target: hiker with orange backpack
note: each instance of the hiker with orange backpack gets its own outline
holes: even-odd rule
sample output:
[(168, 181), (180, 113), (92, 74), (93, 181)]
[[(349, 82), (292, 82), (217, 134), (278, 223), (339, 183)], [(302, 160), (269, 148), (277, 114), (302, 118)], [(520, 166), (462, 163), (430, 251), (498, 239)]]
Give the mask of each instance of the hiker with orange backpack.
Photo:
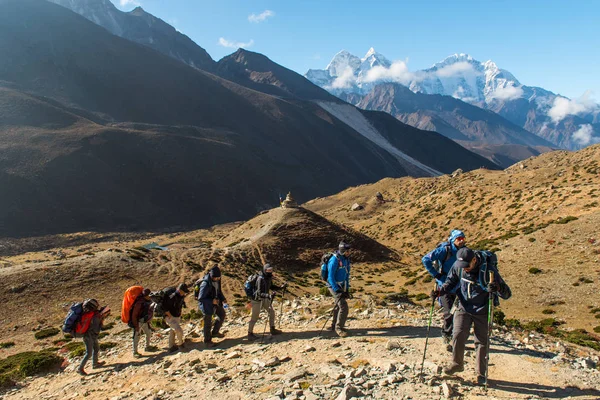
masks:
[(87, 375), (84, 369), (88, 360), (92, 357), (92, 367), (95, 369), (104, 365), (104, 362), (98, 360), (99, 352), (99, 334), (101, 330), (104, 319), (111, 313), (107, 306), (100, 308), (98, 301), (95, 299), (89, 299), (84, 301), (82, 305), (83, 309), (83, 313), (73, 332), (75, 337), (82, 337), (86, 350), (85, 354), (77, 370), (80, 375)]
[(146, 345), (144, 350), (147, 352), (155, 351), (158, 349), (150, 344), (152, 334), (152, 330), (150, 326), (150, 322), (153, 317), (153, 309), (151, 305), (152, 302), (150, 296), (151, 290), (147, 288), (138, 295), (131, 308), (130, 314), (131, 314), (128, 325), (133, 328), (133, 343), (132, 347), (133, 353), (133, 357), (140, 359), (141, 355), (138, 351), (138, 347), (142, 330), (145, 334), (146, 338)]

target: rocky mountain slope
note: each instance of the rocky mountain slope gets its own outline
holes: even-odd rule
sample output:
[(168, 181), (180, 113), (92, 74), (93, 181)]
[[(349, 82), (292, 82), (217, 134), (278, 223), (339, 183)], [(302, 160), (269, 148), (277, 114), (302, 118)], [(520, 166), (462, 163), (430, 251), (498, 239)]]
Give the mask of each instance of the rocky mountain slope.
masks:
[(357, 106), (362, 109), (384, 111), (401, 121), (417, 128), (441, 133), (477, 153), (485, 156), (505, 168), (521, 160), (548, 150), (552, 148), (553, 144), (509, 122), (505, 119), (494, 113), (469, 104), (449, 96), (431, 95), (420, 93), (414, 93), (405, 86), (395, 83), (385, 83), (374, 86), (372, 90), (361, 99)]
[(185, 63), (195, 68), (211, 71), (215, 68), (215, 63), (208, 53), (188, 37), (163, 20), (148, 13), (139, 6), (129, 12), (123, 12), (117, 9), (110, 0), (48, 0), (79, 14), (115, 35), (151, 48), (161, 53)]
[[(597, 142), (600, 135), (598, 120), (600, 113), (600, 107), (584, 95), (582, 99), (568, 99), (545, 89), (521, 84), (510, 72), (500, 68), (492, 61), (480, 62), (465, 54), (454, 54), (426, 69), (417, 71), (409, 71), (405, 61), (391, 62), (382, 55), (370, 49), (366, 56), (361, 59), (343, 50), (335, 55), (325, 70), (309, 70), (305, 76), (314, 83), (351, 102), (356, 104), (376, 86), (381, 83), (391, 82), (407, 86), (412, 92), (425, 94), (450, 96), (465, 102), (494, 112), (516, 125), (547, 140), (557, 146), (569, 149), (578, 149)], [(427, 121), (414, 121), (414, 126)], [(579, 129), (585, 129), (585, 135)]]
[[(375, 184), (351, 188), (337, 195), (308, 202), (305, 207), (329, 219), (348, 226), (399, 252), (404, 262), (410, 265), (410, 271), (405, 273), (405, 288), (427, 293), (430, 287), (429, 279), (420, 262), (422, 256), (448, 237), (450, 230), (457, 228), (466, 232), (467, 244), (475, 248), (497, 251), (502, 272), (511, 286), (514, 298), (503, 305), (504, 312), (512, 318), (542, 319), (550, 316), (565, 321), (569, 326), (591, 330), (599, 325), (595, 312), (599, 305), (594, 293), (600, 290), (599, 243), (596, 226), (600, 222), (599, 181), (600, 146), (595, 145), (575, 153), (551, 152), (522, 162), (502, 171), (480, 170), (428, 179), (385, 179)], [(374, 197), (380, 191), (388, 201), (379, 204)], [(364, 207), (359, 211), (350, 210), (354, 202)]]
[[(203, 226), (246, 218), (277, 203), (278, 195), (292, 190), (300, 201), (335, 192), (347, 186), (376, 181), (386, 176), (427, 175), (494, 165), (458, 146), (442, 166), (428, 167), (429, 157), (415, 145), (409, 134), (419, 133), (398, 122), (390, 133), (406, 137), (408, 147), (386, 147), (371, 138), (368, 119), (359, 132), (312, 101), (301, 100), (305, 93), (288, 82), (298, 78), (315, 92), (321, 91), (296, 74), (290, 76), (285, 69), (273, 70), (298, 97), (284, 99), (254, 90), (191, 67), (172, 58), (113, 35), (80, 16), (54, 4), (41, 0), (3, 0), (0, 4), (0, 50), (12, 57), (0, 59), (1, 117), (1, 158), (0, 183), (3, 188), (1, 235), (8, 236), (91, 230), (161, 229), (185, 226)], [(438, 134), (427, 135), (433, 145), (443, 146), (450, 141)], [(333, 161), (329, 150), (336, 148)]]
[[(109, 397), (176, 398), (181, 396), (226, 398), (350, 398), (360, 392), (367, 398), (459, 398), (598, 398), (599, 337), (597, 292), (599, 283), (597, 227), (600, 220), (597, 201), (600, 145), (574, 153), (551, 152), (501, 171), (478, 170), (433, 178), (385, 179), (375, 184), (359, 186), (306, 204), (306, 209), (273, 209), (245, 222), (218, 226), (204, 230), (152, 236), (82, 234), (0, 241), (0, 248), (13, 254), (0, 259), (1, 337), (4, 357), (35, 349), (51, 349), (68, 360), (48, 375), (26, 378), (4, 396), (12, 399), (45, 396), (102, 398)], [(36, 340), (33, 335), (59, 325), (71, 302), (94, 295), (118, 314), (123, 290), (136, 283), (155, 289), (183, 281), (192, 282), (215, 263), (222, 267), (224, 290), (231, 306), (226, 336), (215, 350), (203, 350), (199, 336), (201, 327), (196, 314), (187, 309), (185, 329), (189, 339), (182, 353), (166, 354), (164, 331), (153, 339), (160, 349), (139, 360), (130, 357), (130, 331), (118, 322), (103, 336), (107, 366), (82, 379), (73, 373), (79, 347), (55, 335)], [(472, 247), (493, 249), (498, 255), (503, 276), (512, 288), (513, 298), (502, 303), (503, 322), (494, 332), (489, 392), (473, 386), (473, 349), (468, 347), (467, 369), (454, 378), (440, 376), (438, 367), (448, 359), (436, 327), (432, 331), (424, 377), (419, 375), (427, 318), (430, 285), (419, 259), (454, 227), (463, 228)], [(277, 282), (290, 281), (287, 301), (283, 306), (282, 337), (266, 337), (263, 345), (245, 342), (248, 313), (242, 289), (243, 280), (267, 261), (274, 262)], [(354, 298), (351, 302), (350, 338), (340, 339), (328, 333), (318, 337), (331, 306), (331, 299), (318, 296), (323, 284), (319, 278), (319, 257), (343, 238), (352, 244)], [(379, 190), (386, 201), (378, 202), (373, 195)], [(355, 201), (364, 209), (350, 211)], [(440, 316), (436, 313), (433, 326), (440, 325)]]

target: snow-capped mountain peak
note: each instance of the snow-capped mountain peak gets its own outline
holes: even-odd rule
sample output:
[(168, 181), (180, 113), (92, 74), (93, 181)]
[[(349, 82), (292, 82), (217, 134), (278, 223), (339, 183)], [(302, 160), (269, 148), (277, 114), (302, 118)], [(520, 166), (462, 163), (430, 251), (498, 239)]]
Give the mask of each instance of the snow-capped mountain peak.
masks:
[(353, 73), (360, 67), (361, 63), (361, 59), (345, 50), (342, 50), (336, 54), (326, 68), (326, 69), (331, 77), (336, 77), (344, 75), (342, 74), (347, 74), (347, 70), (350, 69)]

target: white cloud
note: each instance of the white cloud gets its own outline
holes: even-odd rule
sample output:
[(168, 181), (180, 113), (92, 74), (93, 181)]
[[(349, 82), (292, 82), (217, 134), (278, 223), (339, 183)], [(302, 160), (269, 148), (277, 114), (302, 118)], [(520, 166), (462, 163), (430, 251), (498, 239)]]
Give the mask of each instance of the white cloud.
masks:
[(259, 14), (254, 14), (254, 13), (248, 16), (248, 20), (253, 23), (260, 23), (266, 21), (268, 18), (276, 16), (274, 12), (270, 10), (266, 10)]
[(333, 89), (347, 89), (351, 87), (355, 80), (355, 76), (351, 67), (347, 66), (341, 74), (332, 82), (331, 87)]
[(503, 100), (513, 100), (521, 97), (524, 93), (523, 88), (510, 85), (503, 87), (497, 87), (495, 91), (492, 93), (491, 97), (496, 99)]
[(233, 48), (246, 48), (250, 47), (254, 44), (254, 40), (251, 39), (250, 41), (245, 43), (243, 42), (230, 41), (222, 37), (220, 37), (218, 43), (220, 45), (224, 47)]
[(400, 83), (406, 85), (408, 85), (415, 77), (414, 73), (410, 72), (405, 61), (394, 61), (389, 68), (379, 65), (372, 68), (368, 71), (364, 81), (368, 83), (378, 81), (391, 81)]
[(586, 146), (590, 144), (596, 143), (600, 143), (600, 138), (593, 136), (594, 129), (593, 129), (592, 125), (588, 124), (580, 125), (580, 128), (575, 132), (574, 132), (572, 136), (573, 140), (582, 146)]
[(592, 92), (588, 90), (579, 98), (573, 100), (561, 97), (556, 97), (552, 106), (548, 112), (548, 115), (554, 123), (558, 123), (569, 115), (575, 115), (592, 111), (599, 106), (592, 98)]
[(139, 1), (135, 0), (119, 0), (121, 7), (132, 6), (140, 6), (141, 4)]
[(452, 77), (456, 75), (476, 74), (477, 72), (471, 63), (465, 61), (463, 62), (459, 62), (445, 66), (435, 71), (435, 75), (442, 78)]

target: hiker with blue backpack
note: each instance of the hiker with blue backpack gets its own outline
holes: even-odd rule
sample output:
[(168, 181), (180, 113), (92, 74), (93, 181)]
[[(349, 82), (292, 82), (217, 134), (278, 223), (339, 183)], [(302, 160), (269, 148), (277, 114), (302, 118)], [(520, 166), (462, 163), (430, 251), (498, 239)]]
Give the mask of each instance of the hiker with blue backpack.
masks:
[[(225, 308), (228, 307), (225, 297), (221, 289), (221, 269), (217, 266), (213, 266), (200, 282), (196, 282), (195, 287), (198, 286), (198, 293), (197, 297), (199, 309), (204, 314), (204, 343), (206, 348), (214, 347), (217, 345), (211, 340), (215, 337), (223, 338), (224, 336), (220, 331), (226, 317)], [(214, 326), (212, 322), (213, 315), (215, 318)]]
[(275, 312), (272, 304), (276, 293), (271, 293), (271, 290), (276, 291), (282, 291), (288, 286), (285, 282), (281, 287), (273, 284), (273, 266), (267, 262), (260, 273), (255, 275), (251, 275), (246, 282), (244, 288), (250, 300), (252, 308), (251, 318), (249, 324), (247, 337), (250, 342), (259, 338), (253, 332), (254, 327), (259, 318), (261, 310), (266, 310), (268, 314), (268, 320), (270, 327), (270, 331), (271, 335), (277, 335), (283, 332), (275, 327)]
[[(441, 287), (446, 280), (449, 272), (456, 260), (456, 256), (459, 249), (465, 247), (466, 239), (464, 234), (461, 230), (453, 229), (447, 241), (440, 244), (433, 250), (425, 255), (421, 260), (426, 269), (435, 280), (437, 284), (436, 288)], [(438, 298), (443, 311), (443, 316), (442, 337), (448, 351), (452, 351), (453, 316), (451, 310), (456, 298), (455, 292), (449, 292)]]
[(477, 384), (487, 386), (487, 370), (489, 358), (489, 337), (493, 320), (493, 306), (498, 304), (498, 298), (507, 299), (511, 297), (511, 291), (498, 272), (497, 259), (494, 253), (487, 251), (475, 251), (464, 246), (457, 252), (457, 260), (449, 272), (446, 281), (438, 290), (432, 291), (432, 298), (445, 295), (455, 290), (458, 301), (458, 305), (454, 317), (452, 362), (442, 370), (449, 375), (464, 371), (464, 357), (465, 345), (469, 335), (471, 326), (473, 326), (476, 351), (476, 358)]
[(336, 332), (338, 336), (343, 337), (348, 336), (348, 332), (345, 326), (348, 314), (348, 306), (347, 299), (350, 298), (350, 261), (347, 252), (350, 247), (350, 245), (342, 241), (338, 244), (338, 249), (333, 253), (324, 255), (321, 272), (322, 278), (326, 278), (327, 286), (335, 301), (332, 313), (333, 320), (330, 330)]
[(103, 320), (111, 313), (108, 307), (100, 307), (99, 302), (95, 299), (88, 299), (80, 303), (74, 304), (70, 309), (62, 328), (63, 332), (70, 334), (76, 338), (82, 338), (85, 345), (85, 354), (77, 370), (80, 375), (87, 375), (84, 368), (91, 357), (92, 359), (92, 365), (94, 369), (101, 367), (105, 363), (98, 360), (99, 354), (99, 336), (102, 326)]

